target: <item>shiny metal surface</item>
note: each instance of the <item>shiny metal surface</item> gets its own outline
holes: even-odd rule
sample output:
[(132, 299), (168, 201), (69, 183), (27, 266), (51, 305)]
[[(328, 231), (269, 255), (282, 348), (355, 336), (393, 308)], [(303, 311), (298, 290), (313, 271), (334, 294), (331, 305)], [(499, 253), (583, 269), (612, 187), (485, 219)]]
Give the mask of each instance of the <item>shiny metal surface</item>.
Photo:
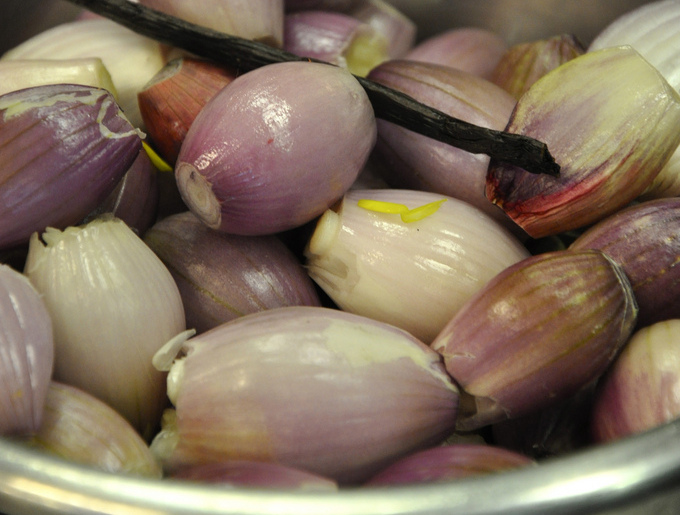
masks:
[(175, 515), (184, 514), (207, 515), (537, 515), (596, 515), (676, 515), (680, 503), (680, 420), (633, 438), (545, 463), (539, 466), (478, 479), (463, 480), (446, 484), (384, 489), (357, 489), (334, 493), (309, 493), (200, 487), (191, 485), (116, 476), (85, 469), (37, 454), (8, 442), (0, 441), (0, 511), (9, 515), (86, 514)]
[[(497, 475), (445, 484), (383, 489), (348, 490), (336, 493), (281, 492), (196, 486), (166, 481), (152, 481), (112, 475), (87, 469), (36, 453), (11, 442), (0, 440), (0, 513), (9, 515), (76, 514), (174, 515), (184, 514), (207, 515), (542, 515), (676, 515), (680, 510), (680, 420), (639, 436), (546, 462), (537, 467)], [(513, 0), (393, 0), (394, 4), (419, 22), (422, 37), (448, 27), (468, 25), (486, 26), (502, 34), (511, 42), (545, 36), (558, 32), (573, 32), (586, 42), (618, 14), (640, 3), (624, 0)], [(42, 0), (4, 1), (0, 5), (0, 52), (44, 28), (72, 18), (76, 11), (67, 2)]]

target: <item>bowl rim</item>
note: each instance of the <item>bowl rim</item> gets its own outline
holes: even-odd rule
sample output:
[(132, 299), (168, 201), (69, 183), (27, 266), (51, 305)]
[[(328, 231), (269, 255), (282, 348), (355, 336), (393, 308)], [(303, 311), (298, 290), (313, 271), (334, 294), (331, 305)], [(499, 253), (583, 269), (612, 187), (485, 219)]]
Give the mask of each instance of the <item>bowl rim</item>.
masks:
[(109, 473), (70, 463), (29, 448), (15, 441), (0, 438), (0, 509), (8, 515), (49, 513), (171, 515), (191, 513), (197, 515), (319, 515), (425, 515), (516, 515), (574, 513), (593, 513), (623, 505), (677, 488), (680, 475), (680, 418), (638, 435), (584, 449), (568, 455), (546, 459), (538, 465), (477, 478), (468, 478), (450, 482), (393, 487), (349, 488), (335, 492), (319, 491), (289, 491), (193, 484), (171, 479), (148, 479)]

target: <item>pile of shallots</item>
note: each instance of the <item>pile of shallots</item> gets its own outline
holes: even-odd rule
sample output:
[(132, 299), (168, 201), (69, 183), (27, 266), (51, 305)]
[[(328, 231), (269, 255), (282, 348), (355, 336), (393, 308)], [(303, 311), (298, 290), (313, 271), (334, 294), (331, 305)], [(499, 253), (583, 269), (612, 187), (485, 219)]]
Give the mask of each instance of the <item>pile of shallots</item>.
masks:
[[(510, 46), (490, 31), (465, 26), (418, 42), (414, 23), (382, 0), (204, 2), (202, 9), (179, 0), (138, 0), (141, 4), (190, 22), (314, 59), (271, 64), (245, 72), (152, 40), (93, 13), (43, 32), (4, 54), (0, 66), (0, 435), (47, 453), (111, 472), (271, 488), (337, 488), (434, 482), (540, 464), (542, 459), (646, 431), (680, 415), (680, 1), (654, 1), (616, 20), (587, 46), (568, 34)], [(406, 94), (421, 103), (481, 127), (524, 135), (546, 143), (560, 168), (559, 176), (532, 173), (484, 154), (473, 154), (378, 118), (357, 75)]]

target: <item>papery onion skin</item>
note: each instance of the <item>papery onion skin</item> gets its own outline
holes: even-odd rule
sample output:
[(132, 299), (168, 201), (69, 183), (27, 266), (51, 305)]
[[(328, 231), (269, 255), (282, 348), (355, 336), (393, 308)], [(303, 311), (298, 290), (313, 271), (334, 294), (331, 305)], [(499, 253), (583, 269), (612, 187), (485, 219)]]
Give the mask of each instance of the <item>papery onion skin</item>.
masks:
[(230, 486), (258, 487), (268, 489), (276, 489), (314, 491), (338, 491), (338, 484), (330, 479), (302, 470), (275, 463), (233, 460), (223, 462), (198, 465), (178, 470), (171, 474), (169, 478), (185, 481), (190, 481)]
[(40, 86), (9, 93), (0, 97), (0, 161), (3, 165), (0, 171), (0, 249), (27, 243), (33, 232), (44, 230), (47, 226), (62, 228), (77, 223), (100, 204), (111, 192), (132, 164), (142, 147), (140, 135), (132, 126), (108, 91), (86, 86), (60, 84)]
[(680, 318), (680, 268), (678, 264), (680, 253), (680, 197), (654, 200), (633, 205), (592, 226), (582, 234), (569, 247), (573, 249), (585, 249), (592, 248), (602, 250), (623, 268), (632, 285), (639, 308), (638, 321), (638, 328), (672, 318)]
[(680, 398), (678, 394), (680, 383), (680, 319), (665, 320), (643, 328), (634, 334), (610, 369), (600, 382), (591, 415), (591, 432), (595, 443), (609, 442), (646, 431), (680, 417)]
[(27, 441), (28, 445), (73, 462), (109, 472), (151, 478), (160, 478), (162, 474), (161, 468), (146, 443), (126, 419), (108, 405), (89, 394), (75, 387), (54, 381), (49, 384), (46, 400), (44, 419), (38, 431)]
[[(381, 163), (382, 176), (392, 187), (429, 191), (461, 199), (479, 208), (508, 227), (520, 232), (516, 225), (505, 213), (486, 198), (484, 190), (490, 158), (483, 154), (473, 154), (410, 131), (393, 123), (377, 119), (378, 137), (374, 153)], [(503, 130), (507, 124), (516, 102), (510, 94), (488, 81), (473, 74), (439, 65), (405, 60), (392, 60), (379, 65), (370, 72), (368, 78), (381, 84), (398, 90), (425, 104), (468, 122), (491, 129)]]
[(54, 343), (52, 322), (44, 302), (37, 291), (26, 277), (14, 269), (6, 265), (0, 265), (0, 385), (0, 435), (30, 435), (38, 429), (43, 419), (43, 411), (54, 364)]
[(204, 0), (199, 4), (182, 0), (139, 0), (140, 4), (180, 18), (186, 21), (225, 33), (248, 39), (259, 41), (278, 47), (282, 46), (283, 32), (284, 0), (230, 0), (226, 2), (222, 0)]
[(152, 357), (163, 344), (185, 329), (185, 318), (180, 294), (170, 273), (153, 251), (123, 221), (104, 215), (84, 226), (70, 227), (63, 231), (48, 229), (39, 237), (37, 233), (32, 236), (24, 272), (42, 295), (53, 320), (56, 350), (54, 379), (79, 388), (106, 402), (123, 415), (145, 439), (150, 439), (157, 430), (163, 410), (167, 406), (165, 375), (152, 366)]
[(168, 62), (138, 94), (139, 107), (148, 135), (159, 154), (171, 165), (175, 164), (183, 141), (189, 128), (204, 105), (237, 76), (235, 71), (215, 63), (190, 57), (181, 57)]
[[(460, 307), (490, 279), (507, 267), (529, 256), (527, 249), (506, 229), (476, 208), (460, 200), (432, 193), (408, 190), (381, 189), (377, 190), (350, 190), (335, 210), (329, 210), (319, 221), (306, 249), (308, 273), (341, 309), (398, 326), (429, 344)], [(357, 206), (362, 198), (404, 204), (411, 208), (446, 199), (437, 212), (417, 222), (404, 223), (399, 215), (372, 212)]]
[(183, 346), (184, 358), (175, 362), (168, 375), (168, 393), (176, 408), (176, 427), (164, 429), (152, 442), (152, 451), (175, 434), (175, 444), (164, 450), (160, 456), (167, 471), (188, 465), (237, 459), (273, 462), (309, 471), (345, 484), (361, 482), (394, 460), (410, 452), (436, 444), (447, 436), (455, 423), (458, 396), (456, 388), (444, 371), (439, 355), (409, 334), (391, 326), (333, 309), (314, 307), (284, 307), (245, 316), (188, 340)]
[(124, 222), (141, 237), (154, 222), (157, 215), (160, 194), (158, 182), (158, 171), (152, 162), (146, 150), (142, 149), (133, 163), (116, 187), (100, 205), (81, 222), (86, 223), (105, 213), (110, 213)]
[[(488, 171), (486, 193), (487, 197), (502, 208), (534, 239), (585, 227), (598, 221), (626, 206), (647, 188), (668, 161), (680, 142), (680, 96), (655, 69), (630, 47), (624, 46), (586, 53), (563, 64), (541, 78), (520, 99), (506, 130), (545, 141), (561, 168), (559, 177), (535, 176), (519, 168), (492, 160)], [(578, 96), (573, 94), (575, 87), (579, 92)]]
[(440, 446), (414, 453), (399, 460), (377, 474), (363, 485), (368, 486), (409, 485), (427, 483), (439, 483), (452, 481), (468, 477), (479, 476), (505, 471), (535, 464), (534, 460), (519, 453), (495, 446), (482, 444), (454, 444)]
[(166, 265), (176, 281), (185, 307), (186, 325), (200, 333), (204, 332), (232, 319), (262, 310), (293, 305), (320, 305), (320, 300), (312, 282), (299, 261), (277, 236), (240, 236), (217, 232), (207, 227), (189, 211), (167, 217), (155, 224), (145, 235), (144, 240)]
[(459, 27), (431, 36), (415, 45), (403, 58), (409, 60), (442, 65), (465, 71), (487, 79), (491, 79), (494, 69), (508, 48), (507, 44), (498, 34), (486, 29), (474, 27)]
[(165, 55), (160, 43), (149, 38), (144, 37), (108, 19), (97, 17), (92, 19), (75, 21), (55, 26), (36, 35), (11, 49), (3, 55), (1, 59), (66, 59), (98, 57), (102, 60), (112, 79), (116, 92), (116, 99), (133, 127), (144, 129), (137, 101), (137, 93), (165, 63)]
[(388, 44), (386, 38), (371, 26), (347, 14), (325, 11), (304, 11), (285, 15), (285, 25), (284, 50), (299, 56), (321, 60), (344, 68), (355, 75), (364, 76), (379, 63), (388, 59)]
[(289, 62), (265, 66), (240, 76), (227, 86), (206, 105), (192, 125), (183, 143), (175, 171), (179, 190), (188, 208), (210, 227), (229, 233), (247, 235), (273, 234), (301, 226), (315, 218), (342, 196), (357, 177), (374, 145), (377, 131), (373, 109), (364, 90), (349, 72), (329, 65), (305, 62)]
[(637, 308), (631, 286), (622, 269), (602, 252), (596, 250), (574, 251), (564, 250), (533, 256), (507, 268), (495, 277), (460, 309), (432, 343), (432, 348), (441, 353), (449, 373), (462, 389), (461, 408), (457, 426), (459, 430), (470, 430), (496, 423), (554, 405), (588, 386), (605, 371), (632, 333), (636, 322)]

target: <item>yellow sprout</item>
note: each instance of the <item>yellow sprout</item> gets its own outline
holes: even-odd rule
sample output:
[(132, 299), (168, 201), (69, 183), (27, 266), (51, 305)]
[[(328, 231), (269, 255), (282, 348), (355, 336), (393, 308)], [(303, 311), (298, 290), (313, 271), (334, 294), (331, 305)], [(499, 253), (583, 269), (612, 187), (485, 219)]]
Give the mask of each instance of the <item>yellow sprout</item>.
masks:
[(389, 202), (366, 199), (362, 199), (358, 201), (358, 206), (367, 210), (383, 213), (397, 214), (409, 211), (406, 205)]
[(146, 142), (142, 142), (143, 147), (150, 159), (152, 163), (159, 171), (164, 172), (172, 172), (173, 168), (156, 153)]
[(358, 200), (358, 206), (364, 209), (377, 212), (391, 214), (400, 214), (401, 220), (406, 223), (410, 223), (421, 220), (435, 213), (439, 208), (447, 199), (443, 199), (436, 201), (411, 209), (404, 205), (396, 203), (365, 199)]

